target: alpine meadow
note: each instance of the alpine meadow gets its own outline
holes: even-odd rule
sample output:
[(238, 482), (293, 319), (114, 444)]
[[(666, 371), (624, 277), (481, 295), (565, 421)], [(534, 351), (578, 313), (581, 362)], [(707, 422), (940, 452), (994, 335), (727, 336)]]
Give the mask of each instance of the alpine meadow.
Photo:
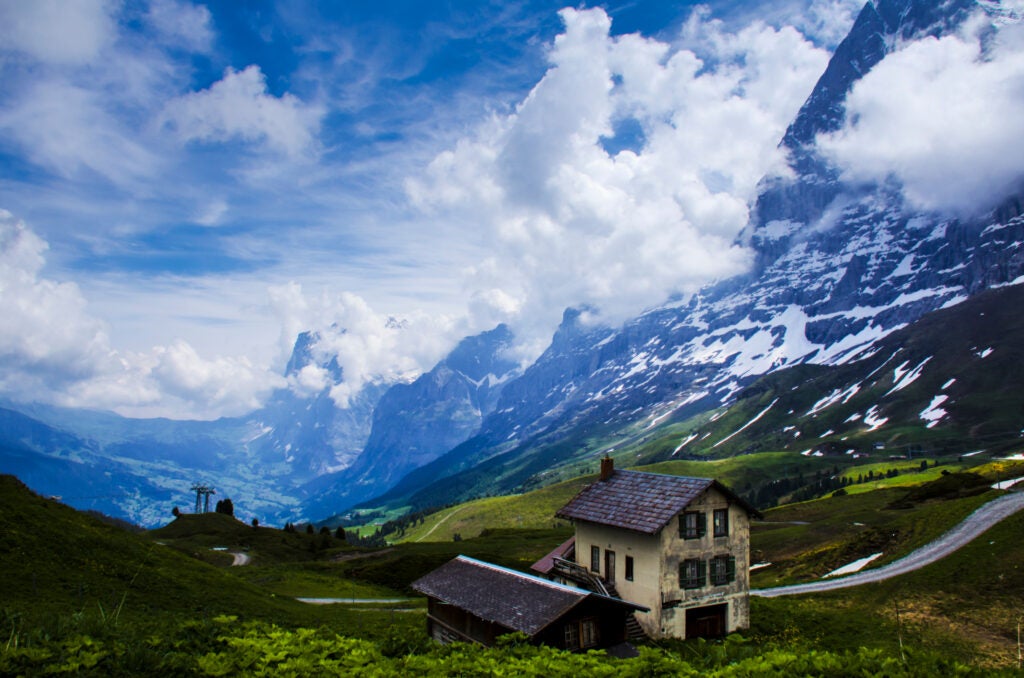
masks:
[(964, 676), (1019, 675), (1024, 654), (1024, 146), (1024, 4), (1019, 0), (652, 0), (390, 3), (185, 0), (0, 0), (0, 489), (0, 675), (280, 676)]

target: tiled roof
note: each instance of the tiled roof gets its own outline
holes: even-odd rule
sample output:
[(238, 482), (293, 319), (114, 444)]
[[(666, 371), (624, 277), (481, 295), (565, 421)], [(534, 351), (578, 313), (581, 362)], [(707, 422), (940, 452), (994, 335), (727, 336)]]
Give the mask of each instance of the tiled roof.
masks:
[(646, 609), (628, 602), (599, 595), (463, 556), (459, 556), (414, 582), (412, 588), (421, 593), (458, 607), (480, 618), (532, 636), (538, 633), (588, 597), (599, 597), (611, 604), (624, 606), (630, 610)]
[(550, 573), (554, 566), (554, 561), (555, 557), (572, 560), (567, 554), (574, 551), (575, 547), (575, 535), (574, 535), (537, 561), (531, 565), (531, 569), (537, 572), (544, 574)]
[(688, 505), (713, 485), (731, 498), (736, 499), (732, 493), (712, 479), (685, 477), (633, 471), (615, 470), (607, 479), (598, 481), (586, 487), (555, 514), (560, 518), (585, 521), (627, 529), (647, 534), (655, 534)]

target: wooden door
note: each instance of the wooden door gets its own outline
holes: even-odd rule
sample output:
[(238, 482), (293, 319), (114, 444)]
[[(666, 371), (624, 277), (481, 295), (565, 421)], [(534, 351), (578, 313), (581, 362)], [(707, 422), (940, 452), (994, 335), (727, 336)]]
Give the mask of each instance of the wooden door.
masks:
[(715, 605), (690, 609), (686, 613), (686, 638), (720, 638), (726, 636), (726, 618), (727, 604)]

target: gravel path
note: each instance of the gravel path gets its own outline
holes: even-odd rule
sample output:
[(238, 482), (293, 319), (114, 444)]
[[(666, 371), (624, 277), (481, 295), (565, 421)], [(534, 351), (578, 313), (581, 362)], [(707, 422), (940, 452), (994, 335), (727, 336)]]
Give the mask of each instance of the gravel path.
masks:
[(245, 566), (251, 563), (251, 557), (247, 554), (240, 552), (229, 552), (233, 557), (232, 566)]
[(427, 533), (415, 540), (417, 542), (421, 542), (432, 534), (435, 530), (446, 522), (451, 518), (466, 508), (466, 505), (456, 509), (437, 522)]
[(1024, 508), (1024, 493), (1015, 492), (994, 500), (980, 507), (962, 522), (938, 539), (900, 559), (882, 567), (839, 578), (804, 584), (751, 590), (751, 595), (769, 597), (830, 591), (884, 580), (916, 570), (948, 555), (971, 541), (992, 526)]

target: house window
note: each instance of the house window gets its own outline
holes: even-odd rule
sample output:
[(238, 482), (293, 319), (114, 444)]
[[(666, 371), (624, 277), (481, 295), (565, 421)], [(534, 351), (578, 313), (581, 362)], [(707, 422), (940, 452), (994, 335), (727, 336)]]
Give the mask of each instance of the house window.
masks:
[(591, 571), (596, 572), (600, 572), (600, 548), (595, 545), (591, 545), (591, 563), (590, 567)]
[(625, 556), (625, 571), (624, 576), (627, 581), (634, 581), (634, 560), (632, 556)]
[(729, 533), (729, 512), (727, 508), (725, 509), (715, 509), (713, 512), (713, 531), (714, 537), (726, 537)]
[(723, 585), (735, 581), (735, 557), (729, 556), (718, 556), (710, 560), (710, 579), (712, 585)]
[(686, 559), (680, 564), (679, 573), (679, 584), (681, 588), (687, 589), (691, 589), (703, 587), (706, 583), (707, 573), (706, 561), (698, 559)]
[(706, 533), (706, 516), (705, 512), (693, 511), (683, 513), (680, 519), (680, 536), (684, 539), (697, 539), (703, 537)]

